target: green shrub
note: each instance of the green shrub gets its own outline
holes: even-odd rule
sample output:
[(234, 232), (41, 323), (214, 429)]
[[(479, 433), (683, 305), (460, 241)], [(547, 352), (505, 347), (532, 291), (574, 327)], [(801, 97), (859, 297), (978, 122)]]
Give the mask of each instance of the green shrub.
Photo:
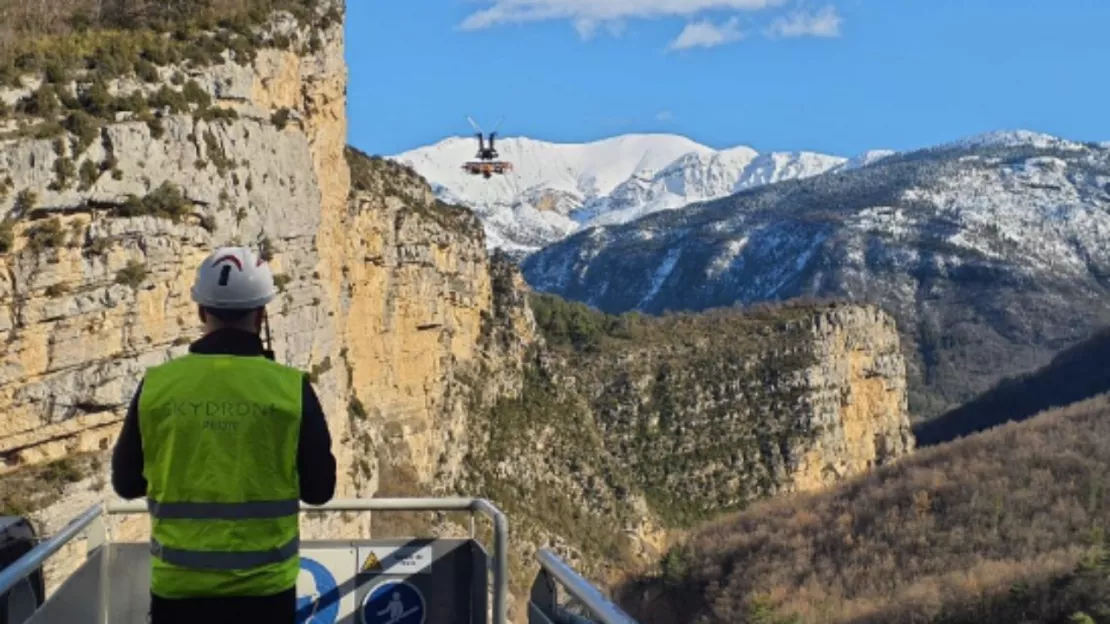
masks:
[(115, 113), (116, 109), (114, 99), (110, 94), (105, 83), (102, 80), (98, 79), (89, 85), (79, 94), (78, 98), (82, 106), (87, 113), (99, 117), (107, 117)]
[(315, 54), (321, 51), (323, 47), (322, 41), (318, 34), (314, 32), (311, 36), (308, 42), (307, 46), (307, 50), (311, 53)]
[(161, 79), (158, 69), (154, 64), (143, 58), (141, 58), (135, 62), (135, 70), (138, 77), (145, 82), (150, 83), (158, 83)]
[(211, 96), (194, 80), (188, 80), (183, 87), (182, 94), (186, 101), (195, 104), (201, 109), (207, 109), (211, 104)]
[(68, 247), (74, 247), (78, 246), (78, 243), (84, 241), (85, 231), (85, 223), (81, 220), (75, 220), (70, 222), (70, 230), (71, 240)]
[(151, 107), (158, 108), (166, 108), (173, 113), (178, 113), (187, 112), (189, 108), (187, 100), (183, 93), (175, 90), (164, 84), (160, 89), (148, 98), (148, 103)]
[(264, 237), (259, 243), (261, 259), (266, 262), (270, 262), (274, 259), (273, 246), (271, 239), (268, 237)]
[(228, 158), (219, 141), (212, 131), (209, 129), (204, 132), (203, 138), (206, 146), (206, 154), (210, 162), (214, 164), (222, 174), (235, 166), (235, 162)]
[(20, 72), (9, 59), (5, 62), (0, 59), (0, 84), (6, 85), (18, 88), (22, 86), (20, 76)]
[(21, 136), (28, 136), (37, 139), (46, 139), (58, 137), (64, 135), (65, 131), (62, 125), (56, 121), (49, 121), (40, 123), (24, 128), (21, 132)]
[(192, 208), (192, 204), (183, 194), (179, 187), (167, 181), (142, 199), (134, 195), (129, 195), (122, 206), (117, 209), (117, 214), (124, 217), (143, 216), (147, 215), (170, 219), (175, 222), (179, 222), (183, 217), (189, 214)]
[(68, 157), (62, 157), (55, 160), (54, 167), (55, 176), (55, 181), (51, 183), (50, 188), (56, 191), (64, 190), (70, 187), (74, 179), (77, 175), (77, 169), (73, 160)]
[(179, 61), (180, 59), (177, 49), (166, 40), (159, 38), (144, 45), (141, 54), (142, 59), (156, 65), (163, 66), (170, 65)]
[(145, 115), (145, 120), (150, 130), (152, 138), (157, 139), (161, 139), (165, 134), (165, 127), (161, 118), (153, 115)]
[(137, 288), (147, 278), (148, 272), (144, 264), (135, 260), (129, 260), (126, 266), (122, 268), (117, 272), (116, 279), (116, 283), (129, 286), (134, 289)]
[(18, 108), (20, 112), (33, 116), (48, 117), (58, 114), (61, 110), (61, 106), (57, 96), (56, 91), (52, 85), (44, 84), (29, 95), (20, 100)]
[(279, 292), (285, 292), (285, 287), (292, 281), (292, 277), (288, 275), (284, 274), (278, 274), (274, 276), (274, 282)]
[(76, 154), (82, 154), (100, 135), (100, 121), (82, 110), (78, 110), (70, 114), (66, 119), (63, 125), (66, 130), (77, 137), (77, 145)]
[(65, 492), (67, 485), (75, 483), (96, 472), (94, 454), (90, 453), (77, 453), (43, 465), (34, 465), (17, 469), (0, 477), (0, 515), (13, 515), (24, 516), (48, 506), (61, 499)]
[(330, 356), (326, 356), (321, 362), (312, 366), (308, 375), (309, 381), (314, 384), (319, 381), (320, 376), (331, 370), (332, 366), (332, 362)]
[(81, 165), (79, 173), (80, 183), (78, 189), (81, 191), (85, 191), (91, 188), (99, 178), (102, 171), (100, 167), (93, 160), (85, 160)]
[(45, 79), (47, 83), (58, 85), (69, 81), (68, 70), (65, 65), (56, 60), (48, 61), (44, 69)]
[(107, 40), (93, 53), (91, 67), (100, 75), (107, 78), (115, 78), (124, 76), (132, 73), (138, 60), (138, 47), (134, 38), (114, 37)]
[(141, 92), (133, 92), (116, 98), (112, 104), (113, 109), (117, 111), (124, 111), (133, 112), (140, 116), (149, 112), (150, 107), (147, 100)]
[(240, 116), (237, 110), (229, 108), (224, 108), (216, 106), (212, 106), (201, 111), (196, 115), (197, 118), (209, 122), (237, 120)]
[(37, 194), (32, 189), (25, 189), (17, 195), (15, 204), (17, 209), (22, 212), (27, 213), (34, 209), (37, 204), (38, 198)]
[(30, 228), (27, 234), (28, 240), (28, 247), (33, 251), (37, 253), (47, 249), (54, 249), (61, 248), (65, 243), (65, 233), (60, 220), (58, 217), (52, 217), (36, 224)]
[(14, 225), (14, 220), (10, 218), (5, 218), (0, 223), (0, 253), (7, 253), (12, 249), (15, 240)]
[(69, 88), (65, 85), (54, 85), (55, 94), (63, 109), (70, 110), (77, 110), (81, 108), (80, 100), (75, 95), (71, 93)]
[(280, 130), (283, 130), (287, 125), (290, 120), (291, 114), (290, 108), (282, 107), (273, 113), (271, 117), (271, 123)]
[(97, 256), (104, 256), (111, 248), (113, 243), (111, 238), (103, 237), (105, 238), (94, 238), (89, 241), (87, 248), (90, 255)]

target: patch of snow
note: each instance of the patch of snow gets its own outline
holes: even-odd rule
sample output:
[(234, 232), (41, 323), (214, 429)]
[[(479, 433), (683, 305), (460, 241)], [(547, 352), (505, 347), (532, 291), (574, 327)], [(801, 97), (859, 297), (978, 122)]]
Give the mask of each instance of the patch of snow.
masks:
[(674, 247), (668, 251), (664, 258), (653, 274), (650, 287), (648, 292), (640, 302), (640, 306), (642, 306), (656, 297), (667, 279), (671, 274), (676, 266), (683, 251), (681, 247)]
[(1082, 144), (1046, 134), (1027, 130), (1013, 130), (1011, 131), (995, 131), (972, 136), (943, 146), (971, 148), (978, 147), (1008, 147), (1029, 146), (1041, 149), (1053, 148), (1078, 150), (1085, 148)]
[(868, 166), (897, 153), (897, 151), (882, 149), (876, 150), (869, 150), (850, 159), (836, 170), (847, 170), (856, 169)]
[(748, 236), (743, 238), (730, 240), (726, 243), (723, 250), (715, 257), (706, 271), (707, 277), (711, 279), (716, 277), (728, 270), (735, 259), (744, 249), (748, 243)]

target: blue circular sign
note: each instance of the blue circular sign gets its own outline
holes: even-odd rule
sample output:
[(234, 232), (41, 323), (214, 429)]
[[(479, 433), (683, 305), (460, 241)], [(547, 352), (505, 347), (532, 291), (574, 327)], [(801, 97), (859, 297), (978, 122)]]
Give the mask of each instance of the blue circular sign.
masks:
[(426, 616), (426, 607), (423, 595), (417, 588), (404, 581), (398, 580), (389, 580), (376, 585), (364, 598), (361, 614), (363, 624), (424, 624)]
[(306, 596), (298, 596), (296, 624), (334, 624), (338, 618), (340, 596), (338, 586), (334, 577), (326, 567), (314, 559), (301, 557), (300, 562), (300, 569), (308, 572), (313, 578), (315, 585), (315, 591)]

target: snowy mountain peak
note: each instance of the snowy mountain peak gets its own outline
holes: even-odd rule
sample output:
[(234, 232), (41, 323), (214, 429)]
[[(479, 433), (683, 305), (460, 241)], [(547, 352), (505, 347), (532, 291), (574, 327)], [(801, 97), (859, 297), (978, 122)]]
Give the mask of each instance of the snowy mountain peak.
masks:
[(1084, 149), (1082, 144), (1039, 132), (1019, 129), (1015, 130), (990, 132), (977, 135), (945, 145), (940, 147), (959, 147), (964, 148), (987, 147), (1012, 147), (1027, 146), (1042, 149), (1056, 148), (1061, 149)]
[(720, 198), (753, 186), (821, 174), (850, 162), (845, 158), (807, 152), (761, 153), (744, 145), (718, 151), (677, 134), (628, 134), (581, 144), (547, 142), (525, 137), (500, 138), (495, 145), (502, 159), (514, 163), (514, 172), (488, 180), (465, 173), (459, 166), (475, 157), (478, 145), (475, 137), (450, 137), (437, 143), (396, 155), (393, 159), (409, 165), (428, 180), (441, 200), (471, 206), (484, 222), (489, 246), (525, 254), (592, 225), (620, 223), (662, 210), (678, 209), (692, 202)]
[(869, 150), (852, 158), (844, 164), (843, 169), (846, 170), (854, 169), (868, 166), (897, 153), (893, 150), (880, 149), (876, 150)]

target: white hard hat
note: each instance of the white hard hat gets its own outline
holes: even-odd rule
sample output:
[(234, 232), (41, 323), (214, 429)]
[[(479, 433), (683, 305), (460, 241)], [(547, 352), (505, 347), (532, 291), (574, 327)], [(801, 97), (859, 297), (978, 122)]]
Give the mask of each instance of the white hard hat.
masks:
[(276, 289), (271, 271), (267, 263), (246, 247), (225, 247), (216, 250), (203, 261), (197, 270), (195, 282), (192, 289), (192, 299), (200, 305), (208, 308), (249, 310), (265, 306), (276, 296)]

